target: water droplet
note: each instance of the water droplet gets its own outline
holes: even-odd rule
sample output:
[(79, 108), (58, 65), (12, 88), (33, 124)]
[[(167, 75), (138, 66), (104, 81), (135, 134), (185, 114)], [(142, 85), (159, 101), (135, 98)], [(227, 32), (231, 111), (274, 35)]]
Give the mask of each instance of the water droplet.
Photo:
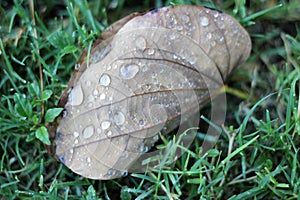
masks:
[(100, 92), (96, 89), (93, 91), (93, 95), (97, 96), (99, 93)]
[(185, 87), (184, 86), (184, 83), (180, 82), (179, 84), (178, 82), (178, 87), (181, 88)]
[(106, 68), (107, 71), (111, 70), (112, 66), (111, 68), (111, 65), (108, 65)]
[(100, 100), (103, 100), (107, 97), (106, 96), (103, 92), (100, 96)]
[(157, 83), (159, 84), (155, 84), (154, 90), (156, 91), (161, 89), (161, 83)]
[(218, 14), (220, 13), (216, 12), (212, 15), (216, 18), (220, 15)]
[(77, 138), (79, 135), (79, 133), (75, 131), (73, 134), (74, 138)]
[(216, 44), (216, 43), (217, 42), (213, 41), (210, 43), (213, 48)]
[(151, 84), (148, 84), (148, 82), (145, 86), (147, 91), (149, 91), (151, 88)]
[(211, 39), (212, 38), (212, 34), (210, 33), (207, 34), (207, 39)]
[(169, 127), (165, 126), (162, 128), (162, 131), (163, 133), (167, 132), (168, 128)]
[(68, 151), (72, 154), (74, 153), (74, 149), (72, 148)]
[(169, 20), (170, 24), (176, 24), (177, 23), (175, 18), (173, 17), (175, 16), (170, 16)]
[(111, 123), (110, 121), (103, 121), (101, 124), (101, 128), (104, 130), (108, 129), (110, 127)]
[(111, 176), (115, 176), (116, 174), (116, 170), (112, 169), (110, 169), (107, 171), (107, 175)]
[(139, 49), (144, 50), (146, 47), (147, 43), (144, 37), (141, 36), (137, 38), (135, 42), (136, 43), (136, 47)]
[(146, 65), (145, 64), (142, 68), (142, 72), (146, 72), (148, 69)]
[(153, 79), (157, 77), (157, 73), (153, 72), (152, 71), (151, 76)]
[(196, 58), (193, 56), (192, 55), (189, 59), (189, 63), (192, 65), (196, 63)]
[(153, 55), (155, 52), (156, 51), (152, 48), (148, 48), (147, 51), (148, 56), (149, 55)]
[(183, 26), (179, 25), (178, 24), (176, 28), (178, 31), (182, 31), (183, 30)]
[(80, 105), (83, 101), (84, 98), (83, 91), (80, 84), (78, 85), (76, 85), (71, 91), (69, 95), (69, 101), (72, 106), (76, 106)]
[(219, 23), (219, 28), (221, 29), (225, 29), (225, 24), (223, 23)]
[(75, 144), (79, 144), (77, 143), (79, 142), (77, 138), (74, 142)]
[(189, 55), (189, 51), (185, 49), (182, 49), (180, 53), (178, 54), (180, 55), (182, 59), (186, 59)]
[(171, 32), (169, 35), (169, 39), (172, 40), (176, 39), (176, 33), (175, 32)]
[(154, 135), (156, 136), (153, 136), (153, 142), (157, 142), (159, 140), (159, 136), (158, 135)]
[(63, 110), (62, 115), (63, 118), (67, 116), (68, 114), (69, 113), (65, 110)]
[(94, 96), (90, 95), (87, 96), (87, 101), (90, 102), (94, 101)]
[(103, 74), (100, 78), (99, 83), (100, 85), (105, 86), (109, 86), (111, 82), (111, 79), (109, 75), (107, 74)]
[(141, 153), (145, 153), (149, 151), (149, 147), (143, 143), (142, 143), (139, 149), (139, 150)]
[(136, 64), (128, 64), (130, 65), (125, 65), (120, 68), (120, 72), (121, 76), (125, 79), (130, 79), (134, 77), (138, 72), (139, 70), (139, 66)]
[(123, 151), (121, 154), (121, 157), (124, 158), (128, 158), (128, 152), (127, 151)]
[(97, 128), (96, 130), (99, 135), (101, 132), (102, 132), (100, 128)]
[(140, 121), (139, 119), (139, 124), (140, 126), (144, 126), (145, 124), (145, 120), (141, 119)]
[(200, 20), (200, 24), (203, 26), (208, 26), (209, 24), (209, 19), (208, 18), (204, 16), (205, 17), (201, 17)]
[(84, 128), (83, 133), (83, 137), (86, 139), (90, 138), (94, 133), (94, 126), (93, 125), (89, 125), (91, 126), (86, 126), (88, 127)]
[(172, 84), (168, 84), (167, 87), (168, 90), (170, 90), (174, 87), (173, 86)]
[(74, 67), (76, 71), (78, 71), (80, 67), (80, 63), (79, 65), (78, 63), (74, 65), (76, 66)]
[(91, 161), (91, 158), (89, 157), (87, 157), (87, 161), (90, 165)]
[(112, 135), (112, 131), (108, 131), (106, 134), (108, 137)]
[(139, 83), (137, 83), (136, 86), (136, 88), (141, 89), (141, 86), (143, 86)]
[(236, 27), (235, 27), (232, 32), (234, 32), (232, 33), (236, 35), (238, 33), (239, 29)]
[(126, 170), (122, 170), (120, 173), (122, 177), (127, 176), (128, 175), (128, 171)]
[(218, 42), (223, 43), (224, 41), (224, 37), (220, 34), (216, 34), (215, 37)]
[(115, 124), (119, 126), (123, 124), (124, 124), (125, 120), (125, 118), (124, 114), (120, 111), (119, 111), (115, 113), (114, 116), (114, 120)]
[(194, 87), (194, 82), (193, 81), (189, 81), (188, 83), (190, 88)]
[(183, 14), (181, 18), (183, 22), (187, 24), (188, 23), (190, 19), (189, 16), (184, 14), (184, 16)]

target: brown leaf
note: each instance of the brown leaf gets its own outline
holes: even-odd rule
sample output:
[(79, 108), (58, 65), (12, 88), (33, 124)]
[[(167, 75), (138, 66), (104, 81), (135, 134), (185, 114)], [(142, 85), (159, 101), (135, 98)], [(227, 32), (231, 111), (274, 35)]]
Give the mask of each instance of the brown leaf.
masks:
[[(199, 114), (199, 108), (215, 96), (232, 70), (239, 66), (248, 58), (251, 48), (251, 42), (248, 34), (238, 23), (235, 19), (226, 14), (199, 6), (182, 5), (165, 7), (140, 14), (136, 13), (128, 16), (115, 23), (105, 30), (93, 46), (88, 64), (86, 52), (82, 55), (67, 88), (61, 98), (59, 106), (65, 108), (64, 114), (57, 129), (56, 140), (56, 154), (63, 163), (73, 171), (85, 177), (96, 179), (110, 179), (119, 177), (127, 174), (128, 170), (132, 169), (138, 159), (148, 151), (158, 139), (157, 133), (161, 131), (167, 133), (179, 126), (187, 119), (195, 114)], [(189, 127), (197, 126), (197, 119)]]

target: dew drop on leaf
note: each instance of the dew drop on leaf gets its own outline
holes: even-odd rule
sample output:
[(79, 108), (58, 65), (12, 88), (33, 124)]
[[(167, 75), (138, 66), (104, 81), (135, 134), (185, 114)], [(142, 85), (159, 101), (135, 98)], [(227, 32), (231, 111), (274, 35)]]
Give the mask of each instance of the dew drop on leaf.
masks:
[(120, 74), (123, 79), (132, 79), (139, 71), (139, 66), (136, 64), (127, 64), (129, 65), (125, 65), (120, 68)]
[(105, 86), (109, 86), (111, 82), (111, 79), (109, 75), (107, 74), (103, 74), (100, 78), (99, 83), (100, 85)]
[(209, 19), (206, 17), (204, 16), (200, 18), (200, 24), (203, 26), (208, 26), (209, 24)]

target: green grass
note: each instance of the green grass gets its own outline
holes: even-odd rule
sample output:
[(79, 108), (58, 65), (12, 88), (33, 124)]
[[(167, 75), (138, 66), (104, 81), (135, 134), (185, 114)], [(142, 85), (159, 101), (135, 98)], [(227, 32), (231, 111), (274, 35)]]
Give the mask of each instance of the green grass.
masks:
[[(129, 0), (107, 1), (37, 1), (32, 10), (29, 1), (14, 0), (13, 2), (1, 1), (0, 14), (0, 92), (1, 96), (0, 109), (0, 199), (110, 199), (257, 199), (300, 199), (300, 73), (300, 4), (298, 0), (282, 1), (263, 1), (256, 0), (249, 2), (229, 0), (221, 4), (216, 1), (181, 0), (175, 1), (147, 0), (136, 3)], [(237, 18), (250, 33), (253, 44), (252, 52), (248, 62), (232, 74), (227, 86), (227, 115), (225, 125), (217, 128), (223, 132), (215, 147), (205, 154), (201, 154), (202, 133), (199, 131), (191, 147), (188, 150), (170, 136), (159, 147), (168, 149), (169, 154), (162, 156), (161, 167), (142, 174), (131, 174), (124, 178), (108, 181), (96, 181), (83, 178), (73, 173), (48, 154), (42, 142), (48, 143), (48, 135), (44, 128), (46, 122), (50, 122), (60, 111), (55, 108), (62, 90), (66, 87), (74, 66), (83, 50), (89, 47), (105, 27), (120, 18), (132, 12), (146, 10), (153, 7), (172, 4), (199, 4), (225, 11)], [(178, 147), (186, 152), (175, 163), (171, 162), (173, 154)], [(209, 122), (206, 117), (202, 117), (204, 123)]]

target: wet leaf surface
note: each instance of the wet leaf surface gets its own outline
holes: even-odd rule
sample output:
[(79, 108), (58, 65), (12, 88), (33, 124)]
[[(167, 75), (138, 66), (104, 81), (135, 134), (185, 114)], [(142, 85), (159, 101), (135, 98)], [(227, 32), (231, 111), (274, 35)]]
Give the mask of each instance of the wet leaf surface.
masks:
[[(230, 73), (248, 58), (251, 48), (251, 42), (248, 34), (238, 23), (235, 19), (228, 15), (217, 11), (198, 6), (170, 6), (139, 14), (137, 13), (128, 16), (115, 23), (105, 30), (93, 46), (89, 59), (85, 58), (88, 54), (84, 52), (79, 60), (68, 86), (61, 98), (59, 106), (64, 108), (63, 115), (57, 128), (56, 139), (56, 153), (58, 158), (73, 171), (85, 177), (96, 179), (111, 179), (127, 175), (135, 162), (151, 148), (158, 139), (158, 132), (168, 133), (178, 126), (190, 116), (199, 112), (199, 108), (217, 94), (218, 89), (222, 87), (224, 82)], [(197, 126), (197, 119), (192, 125)]]

